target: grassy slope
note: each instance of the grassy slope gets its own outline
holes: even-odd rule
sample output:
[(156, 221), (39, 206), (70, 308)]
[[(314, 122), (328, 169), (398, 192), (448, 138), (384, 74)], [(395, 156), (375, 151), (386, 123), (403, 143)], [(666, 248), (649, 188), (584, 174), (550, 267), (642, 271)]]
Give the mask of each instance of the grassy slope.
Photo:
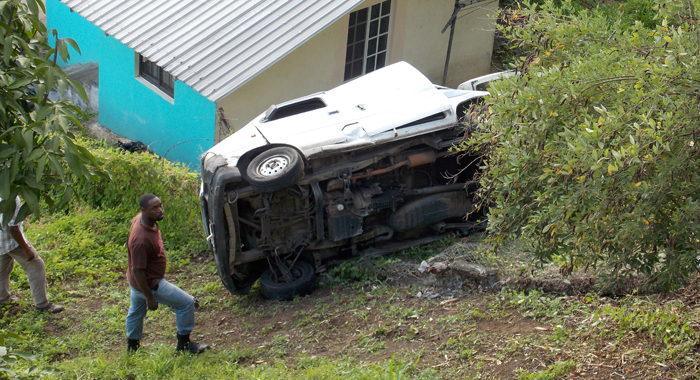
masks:
[[(143, 379), (159, 378), (268, 379), (308, 378), (315, 379), (396, 379), (463, 378), (500, 379), (615, 378), (698, 378), (700, 315), (691, 287), (676, 295), (611, 299), (594, 295), (569, 297), (545, 295), (535, 291), (527, 295), (506, 290), (499, 294), (481, 293), (468, 284), (461, 289), (421, 285), (422, 278), (403, 276), (401, 268), (430, 256), (451, 242), (409, 251), (363, 265), (346, 263), (320, 278), (321, 288), (308, 297), (284, 304), (265, 300), (254, 290), (249, 297), (230, 296), (219, 283), (211, 257), (203, 249), (196, 204), (196, 190), (184, 195), (182, 188), (196, 188), (197, 177), (150, 156), (125, 156), (99, 147), (117, 169), (137, 166), (139, 174), (151, 167), (159, 168), (152, 181), (125, 182), (122, 178), (98, 190), (81, 205), (31, 222), (27, 232), (47, 264), (51, 299), (68, 307), (65, 313), (55, 316), (34, 312), (24, 272), (16, 268), (12, 275), (12, 288), (24, 299), (18, 307), (0, 309), (0, 327), (24, 336), (23, 341), (9, 340), (9, 347), (38, 354), (37, 366), (56, 368), (58, 378)], [(131, 215), (138, 211), (130, 203), (131, 193), (165, 182), (179, 186), (157, 188), (172, 218), (163, 228), (170, 255), (168, 278), (201, 300), (194, 339), (211, 343), (215, 349), (198, 357), (174, 355), (173, 312), (163, 307), (147, 316), (143, 350), (131, 358), (124, 354), (124, 321), (129, 302), (125, 276), (126, 254), (124, 243)], [(510, 254), (495, 258), (502, 268), (527, 269)], [(419, 298), (415, 295), (427, 288), (440, 294), (437, 298)], [(123, 191), (130, 193), (126, 200), (113, 197)], [(112, 207), (97, 207), (111, 196)]]

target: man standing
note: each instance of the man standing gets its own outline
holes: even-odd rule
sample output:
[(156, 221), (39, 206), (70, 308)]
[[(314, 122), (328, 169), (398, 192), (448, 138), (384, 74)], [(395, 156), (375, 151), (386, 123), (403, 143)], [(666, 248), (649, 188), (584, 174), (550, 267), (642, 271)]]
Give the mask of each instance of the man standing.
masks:
[(164, 215), (162, 202), (154, 194), (145, 194), (138, 200), (142, 211), (133, 218), (127, 244), (128, 250), (128, 266), (126, 274), (131, 290), (131, 304), (126, 321), (127, 341), (127, 351), (134, 352), (139, 348), (143, 327), (143, 320), (148, 310), (157, 310), (159, 302), (173, 308), (176, 316), (177, 334), (177, 351), (187, 351), (193, 353), (201, 353), (208, 349), (209, 345), (190, 342), (190, 333), (194, 326), (194, 299), (184, 291), (164, 279), (167, 262), (161, 236), (157, 222), (163, 219)]
[[(9, 287), (10, 283), (10, 276), (16, 260), (24, 270), (28, 279), (32, 295), (36, 309), (53, 313), (59, 313), (64, 310), (63, 306), (49, 303), (46, 293), (46, 278), (45, 265), (35, 249), (26, 239), (23, 233), (22, 221), (15, 222), (21, 206), (20, 198), (16, 197), (14, 215), (5, 228), (0, 231), (0, 305), (13, 303), (18, 299), (11, 296)], [(0, 227), (2, 222), (2, 217), (0, 213)]]

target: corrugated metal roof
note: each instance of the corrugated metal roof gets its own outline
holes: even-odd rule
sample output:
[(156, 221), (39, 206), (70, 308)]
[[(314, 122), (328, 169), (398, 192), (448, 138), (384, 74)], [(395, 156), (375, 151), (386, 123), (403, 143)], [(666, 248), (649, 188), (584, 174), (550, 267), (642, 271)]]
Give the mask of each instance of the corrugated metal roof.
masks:
[(173, 75), (213, 102), (217, 102), (237, 89), (306, 41), (360, 4), (362, 0), (123, 0), (59, 0), (105, 32), (131, 48)]

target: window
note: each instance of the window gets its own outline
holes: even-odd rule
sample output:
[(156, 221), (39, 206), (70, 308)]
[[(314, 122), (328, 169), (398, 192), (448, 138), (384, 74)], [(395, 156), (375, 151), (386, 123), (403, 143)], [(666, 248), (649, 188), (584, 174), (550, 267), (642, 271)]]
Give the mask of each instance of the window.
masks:
[(175, 77), (155, 64), (139, 54), (139, 75), (146, 80), (154, 85), (161, 90), (172, 97), (174, 97), (174, 89)]
[(267, 111), (265, 119), (269, 121), (276, 120), (303, 113), (326, 107), (326, 104), (319, 98), (311, 98), (298, 102), (281, 106), (271, 105)]
[(391, 0), (387, 0), (373, 6), (359, 10), (350, 14), (344, 76), (345, 81), (355, 78), (385, 66), (387, 58), (387, 52), (389, 28)]

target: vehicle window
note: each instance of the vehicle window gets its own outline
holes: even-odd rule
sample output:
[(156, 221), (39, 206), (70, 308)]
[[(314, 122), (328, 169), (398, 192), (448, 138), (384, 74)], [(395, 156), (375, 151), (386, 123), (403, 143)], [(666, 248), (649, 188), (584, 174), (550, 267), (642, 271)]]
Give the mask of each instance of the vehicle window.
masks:
[(457, 116), (460, 121), (464, 121), (463, 120), (472, 107), (472, 106), (483, 103), (483, 98), (476, 98), (459, 104), (457, 108)]
[(269, 121), (276, 120), (322, 108), (326, 107), (326, 104), (319, 98), (312, 98), (295, 103), (273, 108), (271, 112), (269, 112), (266, 118)]
[(437, 113), (429, 116), (398, 127), (397, 128), (397, 129), (401, 129), (430, 122), (444, 119), (446, 118), (446, 114), (442, 112), (441, 113)]
[(476, 86), (476, 90), (481, 91), (488, 91), (489, 83), (490, 82), (484, 82), (486, 83), (481, 83)]

